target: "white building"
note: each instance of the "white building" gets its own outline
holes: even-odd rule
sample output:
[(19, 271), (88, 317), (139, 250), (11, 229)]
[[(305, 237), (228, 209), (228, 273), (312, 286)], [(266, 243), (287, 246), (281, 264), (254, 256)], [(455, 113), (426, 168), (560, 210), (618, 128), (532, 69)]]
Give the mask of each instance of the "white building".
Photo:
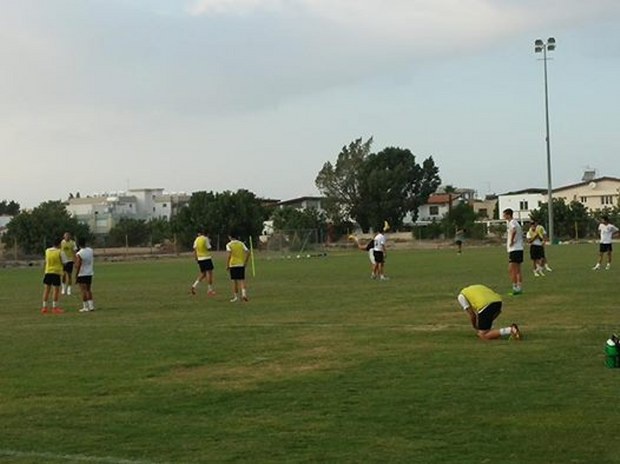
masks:
[(132, 189), (127, 192), (115, 192), (100, 194), (78, 198), (70, 198), (66, 205), (67, 211), (79, 221), (88, 224), (92, 232), (96, 234), (106, 234), (122, 218), (127, 218), (140, 220), (163, 219), (169, 220), (177, 213), (178, 209), (189, 202), (190, 196), (184, 193), (165, 193), (164, 189), (158, 188)]
[(513, 210), (513, 217), (520, 222), (529, 221), (530, 215), (533, 210), (539, 209), (542, 204), (547, 202), (547, 189), (531, 188), (518, 191), (505, 193), (498, 196), (498, 207), (500, 218), (504, 210), (509, 208)]

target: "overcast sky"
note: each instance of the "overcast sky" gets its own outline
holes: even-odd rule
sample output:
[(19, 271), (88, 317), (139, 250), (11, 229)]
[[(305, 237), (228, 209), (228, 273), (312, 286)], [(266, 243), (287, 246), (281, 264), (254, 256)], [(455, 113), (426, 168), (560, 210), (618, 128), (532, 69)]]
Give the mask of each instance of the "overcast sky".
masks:
[(584, 168), (591, 167), (600, 175), (620, 176), (619, 84), (620, 75), (620, 0), (21, 0), (0, 0), (0, 199), (14, 200), (29, 208), (47, 200), (66, 199), (70, 193), (88, 194), (158, 186), (171, 192), (250, 189), (259, 196), (282, 199), (318, 194), (313, 180), (326, 161), (334, 162), (342, 147), (357, 138), (374, 137), (373, 152), (391, 146), (411, 149), (419, 162), (432, 155), (444, 184), (476, 189), (480, 195), (547, 185), (545, 137), (543, 62), (533, 49), (534, 39), (556, 37), (557, 47), (548, 63), (553, 187), (579, 182)]

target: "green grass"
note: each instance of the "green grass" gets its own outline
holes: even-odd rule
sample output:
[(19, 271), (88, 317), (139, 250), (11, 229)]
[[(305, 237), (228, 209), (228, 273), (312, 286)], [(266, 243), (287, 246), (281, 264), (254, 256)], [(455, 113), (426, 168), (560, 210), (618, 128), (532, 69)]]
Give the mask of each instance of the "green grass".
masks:
[(338, 253), (322, 259), (257, 259), (257, 277), (249, 279), (250, 303), (229, 304), (229, 285), (221, 259), (216, 259), (216, 298), (207, 298), (204, 286), (195, 298), (187, 294), (197, 268), (190, 259), (129, 263), (97, 263), (94, 292), (99, 311), (78, 315), (78, 296), (63, 299), (66, 315), (39, 315), (42, 269), (0, 269), (0, 425), (0, 462), (25, 463), (93, 462), (98, 463), (299, 462), (510, 463), (620, 463), (620, 443), (617, 439), (619, 409), (620, 370), (604, 368), (603, 346), (607, 337), (620, 327), (617, 292), (620, 268), (596, 272), (590, 270), (597, 253), (595, 244), (548, 248), (554, 272), (535, 280), (525, 262), (525, 295), (505, 298), (504, 310), (495, 327), (517, 321), (525, 334), (524, 342), (479, 342), (455, 299), (460, 287), (481, 282), (505, 294), (509, 289), (506, 254), (502, 248), (466, 248), (461, 257), (452, 250), (392, 251), (386, 267), (390, 282), (371, 281), (365, 252)]

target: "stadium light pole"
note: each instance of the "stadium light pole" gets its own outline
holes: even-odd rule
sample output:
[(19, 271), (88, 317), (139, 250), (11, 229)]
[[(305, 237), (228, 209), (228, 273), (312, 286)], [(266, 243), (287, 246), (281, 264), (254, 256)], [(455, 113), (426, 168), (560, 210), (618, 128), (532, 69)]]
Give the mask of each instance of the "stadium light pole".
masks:
[(553, 37), (549, 37), (545, 43), (541, 38), (534, 41), (534, 49), (535, 53), (543, 52), (544, 76), (545, 104), (546, 143), (547, 169), (548, 205), (548, 234), (550, 243), (553, 244), (554, 237), (553, 214), (552, 182), (551, 165), (551, 151), (550, 140), (549, 117), (548, 79), (547, 72), (547, 60), (548, 62), (547, 52), (555, 50), (556, 45), (556, 41)]

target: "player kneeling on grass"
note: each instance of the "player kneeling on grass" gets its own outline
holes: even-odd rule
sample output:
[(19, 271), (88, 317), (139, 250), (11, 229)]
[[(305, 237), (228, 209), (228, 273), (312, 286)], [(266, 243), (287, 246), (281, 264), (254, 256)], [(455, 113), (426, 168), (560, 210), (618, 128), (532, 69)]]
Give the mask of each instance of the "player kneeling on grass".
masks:
[(243, 242), (239, 241), (236, 233), (229, 233), (229, 241), (226, 246), (226, 249), (228, 253), (227, 262), (227, 269), (230, 274), (230, 278), (232, 282), (233, 296), (230, 301), (234, 302), (238, 301), (239, 289), (241, 292), (241, 296), (242, 300), (247, 302), (248, 298), (245, 283), (245, 270), (250, 254), (249, 250)]
[(513, 323), (509, 327), (505, 327), (500, 329), (492, 329), (493, 321), (501, 314), (502, 302), (501, 296), (491, 289), (483, 285), (472, 285), (462, 289), (457, 298), (458, 302), (470, 318), (473, 327), (477, 332), (478, 337), (483, 340), (490, 340), (497, 339), (503, 336), (509, 336), (511, 339), (520, 340), (522, 335), (517, 325)]

